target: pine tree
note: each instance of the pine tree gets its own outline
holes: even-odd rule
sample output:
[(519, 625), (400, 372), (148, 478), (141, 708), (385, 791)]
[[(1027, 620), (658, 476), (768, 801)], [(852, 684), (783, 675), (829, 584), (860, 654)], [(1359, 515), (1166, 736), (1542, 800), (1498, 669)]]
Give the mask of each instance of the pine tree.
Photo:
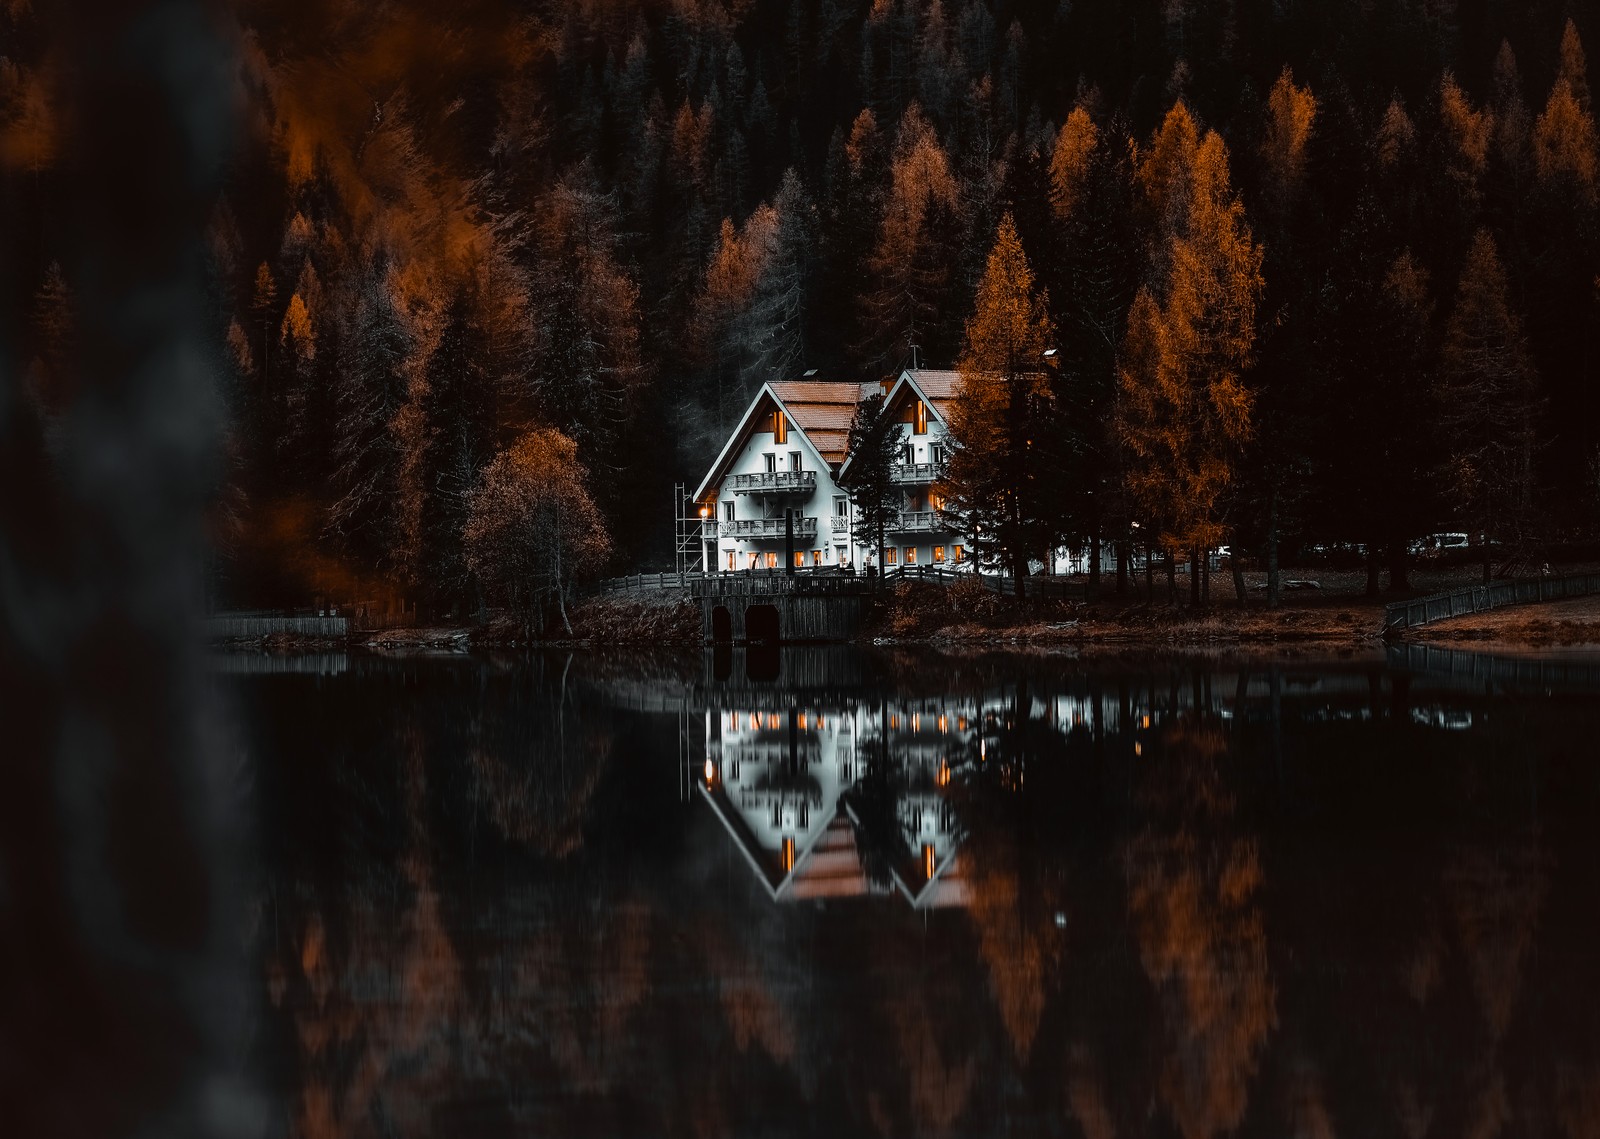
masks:
[(959, 211), (959, 190), (948, 155), (919, 107), (913, 102), (903, 118), (896, 141), (880, 236), (869, 261), (874, 287), (864, 300), (865, 355), (880, 366), (891, 367), (906, 358), (910, 345), (918, 344), (926, 351), (939, 322), (941, 305), (950, 282), (949, 261), (940, 253), (954, 227)]
[(875, 392), (859, 403), (853, 415), (848, 436), (848, 490), (854, 510), (855, 524), (860, 534), (871, 536), (879, 567), (884, 565), (885, 533), (898, 522), (903, 493), (892, 477), (899, 456), (900, 436), (896, 421), (886, 414), (884, 394)]
[(400, 475), (405, 458), (393, 424), (408, 395), (405, 370), (412, 344), (395, 299), (395, 284), (387, 267), (381, 261), (360, 274), (349, 331), (343, 340), (336, 397), (333, 487), (336, 496), (329, 509), (329, 528), (357, 563), (369, 571), (389, 569), (400, 535)]
[(1010, 214), (1002, 217), (966, 330), (966, 345), (958, 365), (962, 380), (951, 418), (952, 451), (942, 488), (947, 500), (945, 511), (972, 540), (979, 551), (1011, 567), (1020, 597), (1030, 557), (1043, 555), (1058, 543), (1062, 528), (1058, 477), (1064, 466), (1050, 444), (1059, 437), (1052, 429), (1057, 416), (1051, 388), (1044, 374), (1043, 352), (1054, 347), (1055, 330), (1048, 313), (1048, 299), (1038, 291)]
[(1519, 547), (1527, 539), (1533, 513), (1535, 419), (1538, 403), (1535, 371), (1524, 340), (1520, 321), (1510, 307), (1506, 279), (1493, 237), (1480, 229), (1473, 238), (1444, 337), (1438, 395), (1438, 419), (1449, 443), (1448, 486), (1482, 542), (1484, 581), (1491, 579), (1491, 541), (1508, 541)]

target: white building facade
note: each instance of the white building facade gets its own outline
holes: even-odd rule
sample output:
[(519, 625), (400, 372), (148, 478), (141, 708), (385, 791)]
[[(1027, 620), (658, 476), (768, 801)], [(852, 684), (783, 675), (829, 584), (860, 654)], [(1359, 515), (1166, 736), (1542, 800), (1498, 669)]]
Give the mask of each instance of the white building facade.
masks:
[(849, 425), (861, 400), (883, 391), (901, 439), (894, 479), (903, 491), (899, 521), (884, 534), (883, 569), (935, 565), (960, 568), (969, 564), (971, 543), (945, 520), (937, 486), (949, 454), (948, 414), (960, 383), (957, 372), (917, 369), (883, 384), (812, 380), (776, 381), (764, 384), (693, 496), (703, 516), (702, 545), (709, 572), (785, 568), (792, 561), (797, 568), (863, 568), (877, 564), (876, 536), (860, 531), (846, 490)]

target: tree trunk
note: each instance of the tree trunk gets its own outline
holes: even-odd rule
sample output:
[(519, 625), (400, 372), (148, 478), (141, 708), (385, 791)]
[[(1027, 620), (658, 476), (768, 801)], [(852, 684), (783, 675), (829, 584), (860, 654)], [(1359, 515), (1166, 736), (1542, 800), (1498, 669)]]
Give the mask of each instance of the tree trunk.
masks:
[(1388, 547), (1389, 561), (1389, 589), (1391, 593), (1405, 591), (1409, 591), (1409, 569), (1407, 544), (1403, 538), (1394, 538)]
[(1206, 548), (1203, 552), (1201, 568), (1202, 580), (1202, 604), (1209, 606), (1210, 602), (1210, 548)]
[(1145, 572), (1146, 600), (1153, 603), (1153, 568), (1154, 550), (1147, 541), (1146, 546)]
[(1278, 556), (1278, 538), (1277, 493), (1274, 489), (1269, 496), (1269, 507), (1266, 543), (1268, 586), (1268, 608), (1276, 608), (1280, 605), (1281, 589)]
[(1192, 607), (1198, 607), (1201, 600), (1201, 561), (1202, 553), (1200, 545), (1196, 544), (1191, 547), (1190, 554), (1190, 603)]
[(1098, 594), (1101, 578), (1100, 529), (1098, 516), (1094, 516), (1091, 521), (1090, 533), (1089, 576), (1090, 595), (1094, 596)]
[(1175, 551), (1168, 549), (1165, 553), (1165, 566), (1168, 591), (1168, 603), (1176, 606), (1177, 596), (1175, 566)]
[(1236, 592), (1237, 601), (1242, 609), (1245, 605), (1247, 598), (1247, 589), (1237, 553), (1237, 537), (1235, 537), (1234, 545), (1230, 547), (1229, 560), (1230, 570)]
[(1126, 597), (1128, 590), (1128, 583), (1130, 564), (1129, 542), (1125, 539), (1117, 541), (1116, 548), (1116, 574), (1117, 578), (1116, 591), (1119, 598)]

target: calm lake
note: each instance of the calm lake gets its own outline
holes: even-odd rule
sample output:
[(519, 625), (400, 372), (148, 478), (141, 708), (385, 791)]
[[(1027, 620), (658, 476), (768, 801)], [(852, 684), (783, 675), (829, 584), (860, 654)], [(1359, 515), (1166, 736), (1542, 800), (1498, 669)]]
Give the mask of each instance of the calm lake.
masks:
[(236, 703), (250, 748), (262, 868), (253, 930), (264, 1015), (251, 1060), (273, 1097), (279, 1130), (305, 1136), (1287, 1136), (1594, 1136), (1600, 1117), (1600, 667), (1498, 663), (1458, 654), (1240, 666), (1176, 660), (1087, 664), (1063, 658), (833, 648), (677, 656), (593, 653), (493, 657), (218, 657), (216, 684)]

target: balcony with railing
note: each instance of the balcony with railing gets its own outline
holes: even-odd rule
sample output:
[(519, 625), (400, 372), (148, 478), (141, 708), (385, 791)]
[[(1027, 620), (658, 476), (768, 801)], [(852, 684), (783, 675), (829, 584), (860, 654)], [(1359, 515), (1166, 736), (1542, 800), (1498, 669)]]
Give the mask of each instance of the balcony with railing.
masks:
[(941, 511), (901, 511), (894, 523), (886, 527), (888, 531), (896, 533), (945, 533), (951, 530), (950, 524), (945, 520)]
[(930, 484), (942, 477), (944, 464), (931, 462), (923, 463), (898, 463), (891, 467), (891, 476), (894, 483), (902, 485), (917, 485)]
[[(729, 521), (721, 522), (721, 536), (743, 539), (785, 538), (787, 531), (785, 517)], [(813, 517), (795, 517), (793, 521), (793, 533), (796, 538), (814, 538), (817, 531), (817, 519)]]
[(816, 488), (816, 471), (774, 471), (735, 475), (731, 478), (726, 488), (734, 494), (811, 494)]

